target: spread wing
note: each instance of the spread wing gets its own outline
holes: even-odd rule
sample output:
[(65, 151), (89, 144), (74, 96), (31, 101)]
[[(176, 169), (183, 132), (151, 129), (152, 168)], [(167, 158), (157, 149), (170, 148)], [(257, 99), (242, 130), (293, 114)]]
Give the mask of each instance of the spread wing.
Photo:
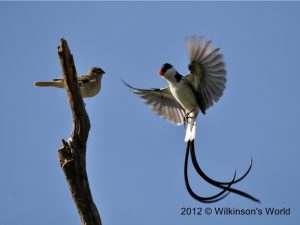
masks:
[(172, 95), (168, 87), (167, 88), (159, 89), (150, 89), (148, 90), (135, 88), (123, 81), (125, 85), (129, 87), (132, 91), (134, 93), (138, 95), (142, 98), (143, 98), (146, 104), (147, 104), (156, 112), (163, 118), (177, 125), (181, 125), (184, 123), (185, 111)]
[(224, 64), (222, 55), (219, 48), (215, 49), (212, 46), (211, 41), (205, 41), (203, 36), (198, 37), (192, 36), (186, 40), (188, 51), (190, 57), (190, 61), (189, 68), (191, 73), (186, 77), (186, 79), (196, 92), (198, 98), (199, 106), (202, 112), (206, 113), (205, 112), (206, 109), (213, 105), (214, 102), (217, 102), (222, 95), (225, 88), (226, 78), (225, 64)]

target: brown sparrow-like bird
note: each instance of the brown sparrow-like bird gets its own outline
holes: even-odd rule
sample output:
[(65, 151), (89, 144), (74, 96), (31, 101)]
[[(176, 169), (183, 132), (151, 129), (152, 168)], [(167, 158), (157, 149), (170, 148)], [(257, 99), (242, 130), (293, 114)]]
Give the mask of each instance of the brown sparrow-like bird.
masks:
[[(93, 67), (88, 71), (86, 75), (78, 77), (78, 82), (80, 89), (82, 97), (85, 98), (92, 97), (96, 95), (100, 92), (101, 88), (101, 81), (102, 77), (105, 72), (100, 68), (96, 67)], [(49, 87), (66, 88), (66, 84), (64, 78), (59, 78), (57, 79), (53, 79), (53, 81), (47, 82), (37, 82), (33, 84), (36, 86), (43, 87), (47, 86)]]

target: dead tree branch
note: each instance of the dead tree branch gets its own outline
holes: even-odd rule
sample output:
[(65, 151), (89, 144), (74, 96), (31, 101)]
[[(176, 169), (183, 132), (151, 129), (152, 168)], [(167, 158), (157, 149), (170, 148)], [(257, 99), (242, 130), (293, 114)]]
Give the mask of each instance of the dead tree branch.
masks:
[(73, 123), (73, 128), (72, 133), (68, 141), (62, 140), (62, 146), (58, 151), (58, 155), (61, 167), (63, 171), (74, 201), (77, 207), (83, 225), (101, 225), (101, 219), (95, 204), (94, 205), (86, 171), (86, 145), (90, 128), (90, 123), (88, 115), (85, 109), (84, 103), (81, 95), (77, 80), (76, 70), (72, 54), (71, 54), (66, 40), (62, 39), (58, 50), (59, 58), (67, 88), (66, 89), (72, 111)]

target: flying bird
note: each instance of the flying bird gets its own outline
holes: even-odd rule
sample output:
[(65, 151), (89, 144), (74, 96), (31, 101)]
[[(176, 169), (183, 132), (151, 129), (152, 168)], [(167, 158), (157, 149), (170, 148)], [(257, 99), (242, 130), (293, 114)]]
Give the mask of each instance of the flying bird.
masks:
[(193, 36), (186, 39), (186, 42), (190, 59), (190, 62), (188, 66), (190, 73), (185, 76), (181, 75), (170, 62), (163, 64), (158, 74), (168, 82), (168, 87), (160, 89), (143, 89), (135, 88), (130, 85), (125, 83), (136, 94), (141, 96), (150, 107), (165, 119), (177, 125), (187, 124), (186, 129), (185, 142), (191, 141), (195, 139), (196, 131), (196, 120), (199, 113), (205, 114), (207, 109), (220, 99), (225, 88), (226, 78), (226, 73), (225, 66), (222, 55), (219, 48), (213, 48), (211, 41), (206, 41), (203, 36)]
[[(82, 97), (85, 98), (92, 97), (96, 95), (100, 92), (101, 88), (101, 81), (102, 77), (105, 73), (102, 69), (97, 67), (92, 67), (94, 68), (89, 69), (86, 75), (78, 77), (78, 82), (80, 89)], [(48, 86), (49, 87), (66, 88), (66, 84), (64, 78), (60, 78), (56, 79), (53, 79), (53, 81), (47, 82), (38, 82), (34, 83), (34, 85), (40, 87), (44, 87)]]
[[(252, 167), (252, 158), (248, 170), (241, 177), (236, 179), (236, 172), (230, 182), (220, 182), (212, 179), (205, 174), (200, 167), (196, 159), (194, 141), (196, 134), (196, 120), (199, 113), (206, 114), (207, 109), (220, 99), (224, 92), (226, 81), (226, 73), (225, 66), (222, 55), (219, 48), (213, 48), (211, 41), (206, 41), (204, 37), (193, 36), (186, 39), (190, 62), (188, 66), (190, 73), (185, 76), (181, 75), (171, 63), (164, 63), (158, 73), (163, 78), (167, 81), (168, 86), (160, 89), (145, 89), (135, 88), (124, 82), (133, 92), (143, 98), (148, 105), (163, 118), (177, 125), (186, 125), (185, 141), (187, 144), (184, 172), (186, 187), (191, 196), (197, 200), (204, 203), (209, 203), (218, 201), (224, 198), (231, 192), (245, 197), (254, 201), (259, 202), (256, 198), (242, 191), (230, 187), (243, 180), (248, 174)], [(207, 197), (202, 197), (194, 193), (190, 186), (188, 178), (188, 159), (190, 152), (194, 168), (201, 177), (209, 183), (223, 190), (213, 196)]]

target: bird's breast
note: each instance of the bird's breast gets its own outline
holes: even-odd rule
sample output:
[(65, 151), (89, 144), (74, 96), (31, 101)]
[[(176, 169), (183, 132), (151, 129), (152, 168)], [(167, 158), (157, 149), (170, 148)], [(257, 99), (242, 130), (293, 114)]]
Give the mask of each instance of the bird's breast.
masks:
[(99, 82), (89, 82), (91, 83), (87, 83), (80, 85), (80, 88), (81, 94), (83, 98), (87, 98), (92, 97), (98, 94), (101, 88), (101, 83)]
[(178, 82), (180, 83), (174, 84), (176, 85), (170, 84), (170, 90), (175, 99), (176, 99), (185, 110), (189, 112), (194, 110), (198, 111), (198, 106), (197, 102), (196, 97), (193, 90), (192, 90), (190, 86), (183, 82)]

